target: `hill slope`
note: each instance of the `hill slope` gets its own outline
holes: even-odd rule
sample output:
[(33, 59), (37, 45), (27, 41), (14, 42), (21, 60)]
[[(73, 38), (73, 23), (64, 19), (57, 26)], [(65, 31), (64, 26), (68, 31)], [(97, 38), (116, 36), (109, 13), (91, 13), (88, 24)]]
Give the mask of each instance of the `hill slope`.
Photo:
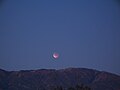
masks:
[(55, 70), (53, 69), (48, 69), (32, 70), (28, 70), (14, 71), (10, 71), (10, 72), (0, 69), (0, 90), (51, 90), (53, 86), (54, 87), (57, 86), (61, 86), (65, 88), (71, 87), (71, 86), (73, 87), (82, 83), (83, 84), (88, 86), (92, 88), (92, 90), (120, 90), (120, 76), (106, 72), (99, 71), (90, 69), (82, 68), (68, 68), (66, 69)]

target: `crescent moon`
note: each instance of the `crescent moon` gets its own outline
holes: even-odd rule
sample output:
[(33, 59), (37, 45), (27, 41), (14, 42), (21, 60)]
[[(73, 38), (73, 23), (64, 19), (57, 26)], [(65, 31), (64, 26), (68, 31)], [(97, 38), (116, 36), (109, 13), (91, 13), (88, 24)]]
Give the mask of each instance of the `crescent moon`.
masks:
[(59, 56), (59, 54), (57, 53), (53, 53), (53, 56), (56, 60)]

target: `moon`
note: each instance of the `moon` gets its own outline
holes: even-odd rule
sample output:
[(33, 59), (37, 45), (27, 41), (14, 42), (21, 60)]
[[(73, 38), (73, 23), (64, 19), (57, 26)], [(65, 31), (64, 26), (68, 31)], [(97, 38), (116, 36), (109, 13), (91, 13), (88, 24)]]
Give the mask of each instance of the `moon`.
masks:
[(59, 59), (59, 54), (55, 52), (54, 54), (53, 52), (53, 58), (57, 59), (58, 57)]

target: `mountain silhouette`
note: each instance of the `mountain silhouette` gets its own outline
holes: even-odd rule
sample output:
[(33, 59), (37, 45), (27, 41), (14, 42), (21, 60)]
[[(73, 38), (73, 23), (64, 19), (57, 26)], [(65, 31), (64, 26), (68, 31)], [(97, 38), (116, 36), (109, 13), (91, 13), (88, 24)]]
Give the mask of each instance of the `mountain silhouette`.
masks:
[[(53, 69), (48, 69), (30, 70), (12, 71), (7, 71), (0, 69), (0, 90), (56, 90), (58, 89), (53, 89), (54, 87), (59, 86), (63, 88), (63, 90), (69, 90), (67, 89), (71, 87), (76, 87), (76, 85), (80, 85), (82, 84), (91, 88), (90, 90), (120, 90), (120, 76), (118, 75), (113, 74), (108, 72), (100, 71), (91, 69), (83, 68), (67, 68), (65, 69), (61, 69), (57, 70)], [(73, 89), (69, 89), (70, 90), (75, 90)], [(82, 90), (84, 89), (80, 89), (78, 90)], [(85, 89), (83, 90), (87, 90), (89, 89)]]

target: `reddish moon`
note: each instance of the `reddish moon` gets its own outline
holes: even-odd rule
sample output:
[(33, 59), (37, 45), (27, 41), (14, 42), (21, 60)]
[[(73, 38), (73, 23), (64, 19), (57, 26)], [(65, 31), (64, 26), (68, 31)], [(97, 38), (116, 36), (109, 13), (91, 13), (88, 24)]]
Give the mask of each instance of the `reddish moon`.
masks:
[(53, 58), (57, 59), (58, 57), (59, 59), (59, 54), (55, 52), (54, 54), (53, 52)]

